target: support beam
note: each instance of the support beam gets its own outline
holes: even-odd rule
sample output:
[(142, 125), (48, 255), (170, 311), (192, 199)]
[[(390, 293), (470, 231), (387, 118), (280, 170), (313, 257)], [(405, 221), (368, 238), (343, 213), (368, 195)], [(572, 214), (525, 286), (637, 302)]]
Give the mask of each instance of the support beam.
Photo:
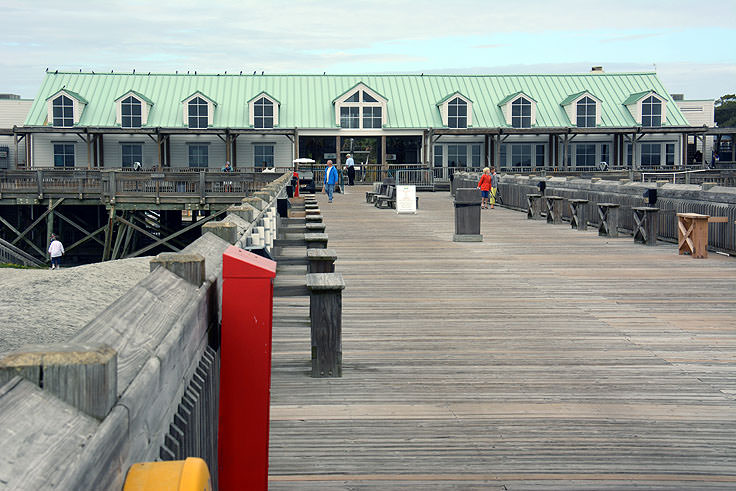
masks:
[[(87, 236), (94, 234), (89, 232), (84, 228), (62, 214), (58, 210), (53, 213), (59, 218), (64, 221), (68, 223), (75, 228), (83, 233)], [(104, 246), (104, 242), (94, 237), (90, 237), (100, 244)]]
[[(40, 257), (45, 258), (46, 252), (42, 250), (31, 241), (23, 235), (23, 240), (28, 244), (36, 251), (39, 253)], [(19, 236), (21, 236), (21, 232), (19, 231), (0, 215), (0, 222), (10, 229), (14, 233)]]
[(64, 198), (60, 198), (56, 203), (52, 204), (53, 200), (49, 200), (49, 206), (47, 210), (42, 214), (29, 226), (10, 243), (14, 245), (30, 231), (43, 220), (47, 217), (47, 215), (53, 212), (55, 208), (61, 204), (64, 200)]
[(110, 254), (112, 237), (114, 229), (116, 218), (116, 214), (114, 206), (111, 206), (109, 212), (104, 244), (102, 257), (101, 261), (108, 261)]
[[(116, 217), (116, 221), (117, 221), (130, 227), (156, 241), (160, 240), (160, 238), (152, 234), (143, 228), (126, 219), (122, 217)], [(179, 253), (180, 249), (168, 243), (169, 238), (166, 238), (162, 243), (174, 251)]]
[[(66, 253), (68, 253), (76, 247), (89, 240), (97, 235), (101, 232), (106, 230), (108, 224), (106, 224), (96, 230), (83, 238), (79, 240), (70, 246), (65, 248)], [(96, 240), (104, 246), (104, 242), (103, 242), (98, 239), (94, 239)]]

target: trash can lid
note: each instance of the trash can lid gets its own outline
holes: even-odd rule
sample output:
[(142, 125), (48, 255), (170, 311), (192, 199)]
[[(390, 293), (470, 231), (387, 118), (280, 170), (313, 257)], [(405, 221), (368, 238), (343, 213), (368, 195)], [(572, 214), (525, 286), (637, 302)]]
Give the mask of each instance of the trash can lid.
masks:
[(481, 204), (481, 197), (480, 190), (476, 188), (457, 188), (455, 194), (455, 198), (454, 202), (457, 204)]

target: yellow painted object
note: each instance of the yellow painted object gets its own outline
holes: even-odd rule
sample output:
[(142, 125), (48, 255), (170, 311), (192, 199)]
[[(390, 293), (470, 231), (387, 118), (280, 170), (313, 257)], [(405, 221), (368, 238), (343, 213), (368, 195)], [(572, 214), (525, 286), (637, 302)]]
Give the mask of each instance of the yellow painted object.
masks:
[(127, 474), (123, 490), (128, 491), (212, 491), (210, 476), (207, 465), (203, 459), (190, 457), (182, 461), (149, 462), (133, 464)]

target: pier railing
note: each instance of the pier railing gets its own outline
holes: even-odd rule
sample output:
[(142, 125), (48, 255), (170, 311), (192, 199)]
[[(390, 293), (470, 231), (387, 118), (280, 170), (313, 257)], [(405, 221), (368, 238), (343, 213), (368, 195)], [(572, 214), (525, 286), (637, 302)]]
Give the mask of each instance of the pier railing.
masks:
[[(0, 428), (13, 428), (0, 433), (0, 466), (4, 469), (2, 480), (9, 489), (121, 489), (129, 466), (136, 462), (200, 457), (206, 460), (215, 480), (217, 465), (217, 422), (219, 394), (219, 325), (221, 317), (222, 253), (234, 242), (241, 248), (269, 251), (276, 235), (276, 199), (284, 194), (291, 175), (275, 175), (272, 182), (231, 209), (219, 228), (215, 223), (198, 239), (178, 253), (164, 253), (151, 260), (152, 272), (83, 328), (72, 339), (58, 344), (27, 347), (0, 357)], [(216, 232), (237, 230), (228, 241)]]

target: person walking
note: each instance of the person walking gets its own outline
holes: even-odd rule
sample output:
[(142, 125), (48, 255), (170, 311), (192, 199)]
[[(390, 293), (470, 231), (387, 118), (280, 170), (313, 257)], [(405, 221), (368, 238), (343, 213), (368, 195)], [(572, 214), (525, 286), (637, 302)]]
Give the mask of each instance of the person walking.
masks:
[(487, 167), (485, 167), (478, 183), (477, 188), (481, 190), (481, 209), (487, 209), (488, 207), (489, 198), (491, 187), (491, 180), (490, 169)]
[(491, 168), (491, 182), (490, 199), (491, 209), (493, 209), (495, 204), (498, 189), (499, 179), (498, 175), (496, 173), (495, 168)]
[(64, 248), (62, 244), (57, 238), (55, 234), (51, 234), (51, 242), (48, 250), (51, 260), (51, 265), (50, 269), (60, 269), (60, 265), (61, 257), (65, 252)]
[(335, 186), (338, 180), (338, 174), (337, 170), (333, 165), (332, 159), (327, 161), (327, 166), (325, 170), (325, 175), (323, 185), (323, 194), (325, 191), (328, 196), (328, 202), (332, 203)]
[(354, 164), (354, 160), (351, 154), (347, 154), (346, 166), (348, 175), (348, 179), (349, 181), (348, 185), (352, 186), (354, 185), (355, 171)]

